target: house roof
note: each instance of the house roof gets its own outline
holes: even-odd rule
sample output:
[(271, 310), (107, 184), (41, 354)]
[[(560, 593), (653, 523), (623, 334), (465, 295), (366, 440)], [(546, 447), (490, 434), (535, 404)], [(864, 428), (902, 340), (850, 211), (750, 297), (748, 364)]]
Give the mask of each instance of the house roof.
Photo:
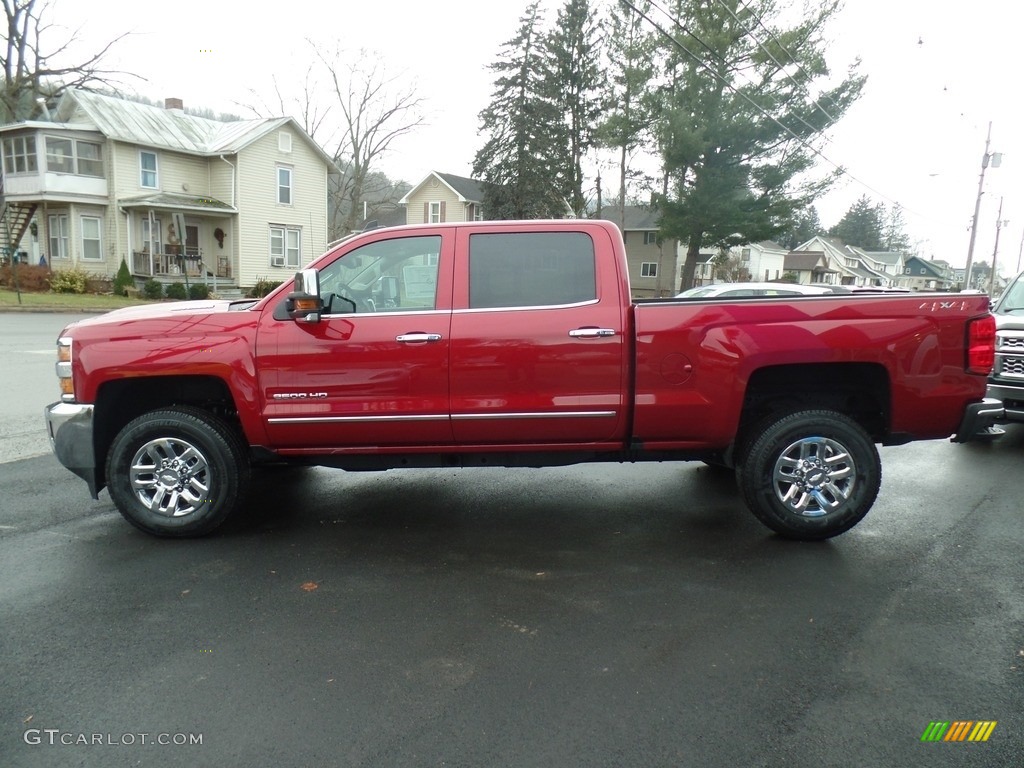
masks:
[(141, 207), (150, 208), (168, 208), (185, 209), (197, 212), (207, 212), (219, 214), (227, 212), (237, 212), (237, 209), (226, 203), (207, 196), (202, 197), (197, 196), (167, 193), (155, 193), (137, 197), (121, 199), (118, 204), (125, 208)]
[(441, 173), (436, 174), (455, 191), (463, 199), (467, 202), (482, 202), (484, 194), (483, 182), (470, 178), (457, 176), (452, 174)]
[(617, 223), (622, 220), (621, 214), (624, 213), (624, 231), (658, 231), (658, 213), (647, 206), (634, 206), (628, 205), (623, 208), (617, 205), (610, 205), (601, 207), (601, 214), (599, 218)]
[(419, 189), (425, 185), (433, 178), (438, 180), (454, 192), (462, 203), (481, 203), (484, 195), (484, 182), (473, 179), (435, 171), (431, 171), (426, 177), (408, 191), (398, 203), (407, 204), (410, 197), (417, 193)]
[(111, 139), (144, 146), (157, 147), (193, 155), (210, 156), (236, 153), (271, 131), (286, 125), (304, 139), (330, 167), (334, 167), (333, 161), (292, 117), (263, 118), (225, 122), (186, 114), (183, 110), (162, 108), (87, 91), (69, 90), (62, 97), (56, 109), (58, 120), (65, 121), (79, 114), (84, 116), (95, 129)]
[(783, 269), (787, 271), (815, 271), (836, 272), (827, 268), (828, 262), (823, 251), (791, 251), (785, 255)]
[(858, 253), (876, 262), (893, 266), (899, 263), (904, 256), (902, 252), (880, 252), (868, 251), (852, 246), (848, 246), (851, 251)]
[[(917, 256), (913, 256), (906, 261), (906, 267), (919, 269), (918, 265), (924, 266), (929, 271), (936, 277), (940, 278), (944, 278), (943, 270), (939, 265)], [(977, 269), (979, 265), (975, 265), (974, 269)], [(915, 276), (912, 272), (910, 276)]]

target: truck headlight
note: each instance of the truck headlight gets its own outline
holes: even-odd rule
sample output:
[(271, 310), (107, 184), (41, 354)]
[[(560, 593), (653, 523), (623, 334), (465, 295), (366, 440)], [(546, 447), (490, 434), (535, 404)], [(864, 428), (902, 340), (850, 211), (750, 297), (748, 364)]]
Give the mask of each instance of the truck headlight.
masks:
[(57, 354), (56, 373), (58, 377), (62, 401), (71, 402), (75, 400), (72, 372), (72, 339), (68, 337), (60, 337), (57, 341)]

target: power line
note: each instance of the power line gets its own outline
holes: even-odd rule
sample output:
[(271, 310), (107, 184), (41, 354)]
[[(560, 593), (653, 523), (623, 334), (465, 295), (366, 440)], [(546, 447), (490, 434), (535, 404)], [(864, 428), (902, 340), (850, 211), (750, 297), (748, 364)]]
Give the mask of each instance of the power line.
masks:
[[(695, 33), (676, 19), (663, 7), (658, 3), (653, 0), (649, 0), (650, 4), (658, 10), (665, 16), (672, 21), (675, 26), (698, 42), (716, 61), (727, 66), (728, 64), (719, 52), (708, 45)], [(817, 129), (799, 115), (794, 113), (793, 116), (812, 132), (817, 132)], [(769, 95), (773, 107), (781, 109), (783, 105)], [(720, 77), (723, 82), (729, 85), (728, 81)], [(698, 59), (699, 63), (706, 67), (706, 64)]]
[[(758, 24), (768, 35), (770, 40), (776, 43), (789, 59), (792, 64), (796, 65), (801, 72), (809, 81), (811, 76), (796, 58), (782, 43), (778, 38), (763, 22), (750, 7), (745, 0), (738, 1), (747, 9)], [(830, 98), (826, 97), (835, 108), (839, 106)]]
[[(778, 61), (772, 53), (751, 30), (747, 28), (734, 11), (725, 4), (724, 0), (716, 0), (728, 12), (744, 31), (771, 59), (779, 68), (787, 78), (798, 90), (802, 88), (786, 70), (785, 65)], [(791, 64), (796, 64), (809, 82), (811, 77), (786, 49), (772, 32), (766, 29), (771, 39), (789, 56)], [(812, 97), (808, 89), (805, 87), (801, 89), (811, 98), (812, 102), (829, 120), (831, 125), (839, 121), (824, 109), (818, 101)], [(746, 8), (760, 25), (760, 19), (756, 17), (751, 9)]]

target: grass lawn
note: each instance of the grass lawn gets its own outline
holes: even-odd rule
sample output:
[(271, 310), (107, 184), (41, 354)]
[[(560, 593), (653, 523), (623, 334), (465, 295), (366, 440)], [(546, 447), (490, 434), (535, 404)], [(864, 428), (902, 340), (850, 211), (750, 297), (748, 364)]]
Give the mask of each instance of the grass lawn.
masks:
[(154, 302), (149, 300), (110, 295), (80, 294), (40, 293), (21, 292), (21, 302), (19, 306), (18, 296), (16, 292), (7, 288), (0, 288), (0, 309), (19, 308), (26, 310), (65, 311), (102, 311)]

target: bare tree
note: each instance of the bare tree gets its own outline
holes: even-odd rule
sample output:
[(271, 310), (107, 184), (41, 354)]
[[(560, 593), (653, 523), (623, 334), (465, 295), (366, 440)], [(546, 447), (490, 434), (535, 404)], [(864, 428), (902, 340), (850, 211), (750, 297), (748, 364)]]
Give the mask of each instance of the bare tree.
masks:
[(257, 117), (292, 115), (310, 136), (334, 160), (335, 170), (329, 180), (329, 215), (331, 240), (353, 231), (365, 215), (371, 217), (394, 207), (409, 186), (401, 181), (392, 181), (375, 169), (377, 162), (391, 147), (393, 141), (425, 123), (421, 113), (422, 99), (416, 96), (414, 83), (403, 84), (403, 75), (389, 76), (376, 54), (362, 50), (355, 54), (339, 48), (325, 49), (307, 38), (315, 58), (308, 67), (301, 87), (287, 98), (275, 77), (273, 81), (273, 97), (268, 101), (251, 88), (252, 103), (241, 105)]
[[(118, 35), (100, 50), (82, 61), (65, 61), (71, 53), (73, 43), (81, 30), (77, 29), (54, 38), (49, 33), (62, 28), (46, 19), (56, 5), (48, 0), (38, 4), (37, 0), (3, 0), (6, 19), (6, 46), (0, 49), (4, 78), (0, 91), (0, 121), (6, 122), (31, 118), (40, 110), (37, 98), (53, 99), (65, 90), (75, 88), (88, 90), (103, 87), (112, 88), (120, 84), (120, 79), (125, 73), (105, 68), (103, 61), (113, 46), (130, 33)], [(44, 47), (43, 37), (56, 40), (52, 47)]]
[(337, 198), (348, 211), (340, 227), (345, 233), (354, 230), (362, 212), (362, 204), (373, 166), (390, 148), (394, 140), (413, 131), (424, 123), (421, 111), (423, 100), (416, 95), (415, 84), (403, 84), (401, 75), (389, 76), (376, 54), (361, 50), (354, 56), (338, 48), (326, 51), (311, 42), (336, 99), (338, 130), (333, 146), (327, 149), (341, 170)]

